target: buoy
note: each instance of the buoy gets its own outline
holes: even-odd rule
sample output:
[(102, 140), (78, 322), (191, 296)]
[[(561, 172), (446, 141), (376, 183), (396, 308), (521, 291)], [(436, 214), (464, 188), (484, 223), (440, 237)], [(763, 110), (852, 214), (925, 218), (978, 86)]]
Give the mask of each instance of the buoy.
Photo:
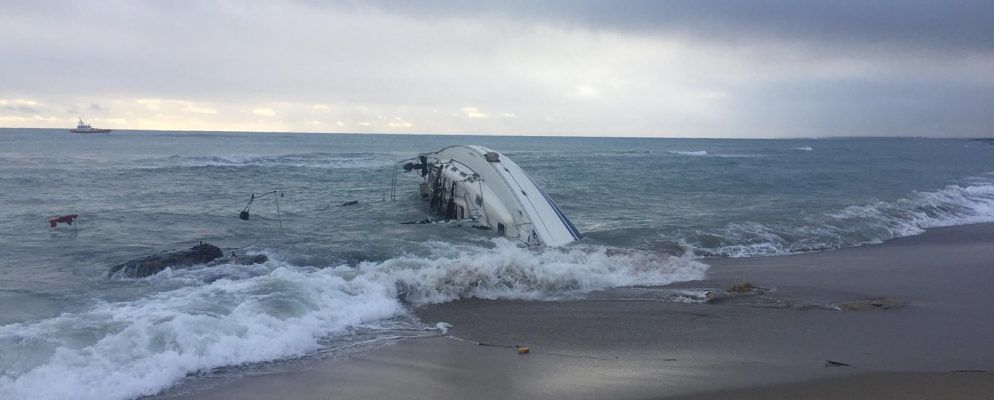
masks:
[(517, 353), (520, 355), (526, 354), (530, 353), (530, 349), (527, 347), (521, 346), (517, 346)]

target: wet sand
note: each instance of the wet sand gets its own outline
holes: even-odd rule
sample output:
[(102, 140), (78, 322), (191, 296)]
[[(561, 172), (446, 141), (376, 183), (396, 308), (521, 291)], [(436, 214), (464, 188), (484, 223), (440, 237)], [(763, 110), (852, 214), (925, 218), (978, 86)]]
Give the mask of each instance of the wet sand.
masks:
[[(591, 294), (582, 299), (542, 302), (467, 300), (421, 308), (415, 312), (425, 323), (446, 322), (453, 325), (447, 337), (411, 339), (337, 360), (319, 360), (300, 370), (246, 377), (190, 393), (173, 393), (170, 398), (199, 399), (317, 399), (388, 398), (429, 399), (582, 398), (749, 398), (869, 399), (994, 398), (994, 298), (994, 223), (933, 229), (924, 234), (880, 244), (827, 252), (775, 257), (706, 260), (712, 265), (706, 280), (661, 287), (620, 288)], [(699, 297), (708, 291), (721, 294), (714, 302), (674, 303), (684, 292)], [(760, 290), (734, 296), (725, 290), (747, 281)], [(529, 346), (530, 354), (518, 354), (514, 345)]]

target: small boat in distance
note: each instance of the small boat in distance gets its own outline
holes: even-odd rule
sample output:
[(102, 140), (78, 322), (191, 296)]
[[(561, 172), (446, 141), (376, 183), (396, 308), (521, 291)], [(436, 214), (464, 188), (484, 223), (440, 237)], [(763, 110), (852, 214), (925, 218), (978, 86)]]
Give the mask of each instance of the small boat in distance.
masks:
[(112, 131), (109, 129), (103, 129), (95, 128), (84, 122), (80, 117), (76, 128), (70, 130), (71, 133), (108, 133)]

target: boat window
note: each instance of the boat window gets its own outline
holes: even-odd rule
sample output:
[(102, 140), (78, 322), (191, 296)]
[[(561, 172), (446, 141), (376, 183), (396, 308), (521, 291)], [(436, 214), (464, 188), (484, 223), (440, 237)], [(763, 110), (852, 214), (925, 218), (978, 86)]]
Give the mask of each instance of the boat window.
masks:
[(497, 230), (498, 234), (503, 235), (505, 234), (505, 225), (501, 223), (498, 223), (497, 226)]
[(477, 195), (475, 199), (475, 201), (478, 206), (482, 206), (483, 202), (483, 198), (479, 195)]

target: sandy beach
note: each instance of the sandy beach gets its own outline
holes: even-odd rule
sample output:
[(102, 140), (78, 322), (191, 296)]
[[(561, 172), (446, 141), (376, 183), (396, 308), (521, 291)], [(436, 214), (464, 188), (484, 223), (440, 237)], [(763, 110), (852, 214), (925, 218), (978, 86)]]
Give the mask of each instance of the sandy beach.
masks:
[[(333, 399), (374, 398), (436, 399), (577, 398), (696, 398), (929, 399), (935, 398), (990, 399), (994, 390), (994, 246), (994, 223), (932, 229), (921, 235), (863, 247), (788, 256), (706, 260), (711, 266), (706, 280), (661, 287), (620, 288), (591, 294), (582, 299), (540, 302), (468, 300), (420, 308), (415, 314), (426, 323), (445, 322), (453, 325), (447, 336), (409, 339), (341, 359), (318, 360), (290, 372), (249, 376), (193, 390), (174, 390), (160, 397), (188, 399)], [(758, 288), (739, 295), (726, 290), (746, 282)], [(689, 301), (711, 291), (712, 302)], [(527, 346), (531, 352), (521, 355), (514, 346)]]

